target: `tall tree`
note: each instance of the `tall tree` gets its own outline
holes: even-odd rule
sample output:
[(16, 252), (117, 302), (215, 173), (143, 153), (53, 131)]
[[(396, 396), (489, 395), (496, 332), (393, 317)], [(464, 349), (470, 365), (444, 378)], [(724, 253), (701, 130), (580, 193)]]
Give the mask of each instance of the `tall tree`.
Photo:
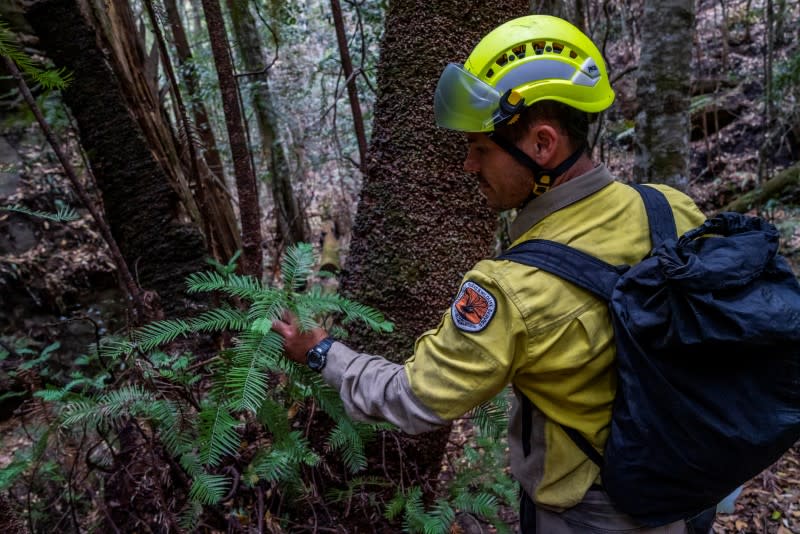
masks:
[(218, 0), (201, 0), (208, 29), (222, 97), (226, 125), (232, 154), (237, 188), (242, 231), (243, 255), (243, 268), (245, 273), (261, 277), (263, 270), (262, 236), (260, 211), (255, 173), (249, 153), (249, 149), (246, 139), (242, 112), (228, 44), (227, 34)]
[(205, 148), (204, 157), (209, 168), (221, 183), (226, 183), (221, 158), (210, 122), (208, 112), (205, 105), (200, 96), (200, 84), (197, 74), (195, 62), (176, 0), (165, 0), (164, 4), (167, 14), (181, 75), (189, 97), (189, 106), (192, 111), (195, 123), (195, 127)]
[[(463, 62), (482, 37), (505, 20), (527, 14), (528, 2), (520, 0), (495, 2), (444, 0), (399, 0), (389, 3), (378, 71), (378, 97), (364, 180), (343, 287), (348, 294), (385, 312), (396, 325), (395, 333), (380, 338), (364, 332), (352, 341), (356, 347), (401, 362), (411, 355), (417, 335), (436, 325), (456, 292), (462, 275), (477, 261), (491, 255), (496, 219), (478, 194), (476, 180), (461, 169), (467, 146), (463, 135), (436, 127), (433, 116), (433, 97), (438, 78), (448, 61)], [(406, 471), (422, 477), (437, 472), (448, 433), (443, 430), (407, 442)]]
[(691, 64), (695, 11), (694, 0), (645, 0), (641, 32), (641, 55), (638, 73), (637, 98), (639, 109), (636, 119), (634, 178), (638, 182), (654, 182), (667, 184), (682, 190), (687, 190), (690, 144), (690, 98)]
[[(261, 141), (261, 160), (267, 162), (269, 170), (269, 176), (279, 239), (283, 244), (290, 244), (309, 240), (309, 230), (305, 213), (302, 205), (294, 191), (290, 169), (278, 134), (278, 119), (268, 81), (269, 65), (260, 35), (248, 2), (241, 0), (227, 0), (230, 11), (237, 43), (246, 70), (250, 73), (248, 77), (251, 83), (250, 95)], [(277, 36), (276, 30), (272, 28), (273, 34)]]
[(367, 143), (360, 103), (358, 96), (356, 79), (349, 51), (342, 12), (339, 0), (331, 0), (331, 5), (341, 62), (349, 99), (356, 137), (359, 150), (359, 167), (363, 174), (366, 169), (366, 161)]
[(63, 95), (77, 121), (81, 140), (99, 188), (111, 230), (127, 262), (141, 286), (159, 293), (166, 312), (183, 308), (185, 293), (176, 281), (201, 268), (207, 252), (202, 233), (201, 214), (191, 192), (185, 171), (181, 164), (180, 149), (156, 92), (144, 75), (149, 70), (141, 36), (137, 32), (129, 4), (123, 0), (95, 3), (91, 0), (41, 0), (33, 3), (27, 15), (46, 53), (56, 64), (74, 72), (75, 81)]

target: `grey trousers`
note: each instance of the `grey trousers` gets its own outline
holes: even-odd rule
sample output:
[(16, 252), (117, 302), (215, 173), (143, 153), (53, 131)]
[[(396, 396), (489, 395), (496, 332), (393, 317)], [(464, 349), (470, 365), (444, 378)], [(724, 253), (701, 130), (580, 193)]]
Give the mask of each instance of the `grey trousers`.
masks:
[(659, 527), (646, 527), (636, 522), (633, 518), (616, 510), (603, 490), (594, 488), (589, 490), (581, 503), (561, 513), (550, 511), (536, 506), (523, 490), (520, 505), (520, 534), (603, 534), (620, 533), (643, 534), (690, 534), (692, 531), (685, 521), (679, 521)]

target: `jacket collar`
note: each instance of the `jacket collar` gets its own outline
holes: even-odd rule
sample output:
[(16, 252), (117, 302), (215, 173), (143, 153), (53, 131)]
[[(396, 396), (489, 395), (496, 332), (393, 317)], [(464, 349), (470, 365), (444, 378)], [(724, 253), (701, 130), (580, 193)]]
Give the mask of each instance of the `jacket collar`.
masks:
[(509, 236), (512, 243), (518, 240), (526, 231), (549, 215), (589, 196), (610, 184), (615, 180), (604, 164), (600, 164), (589, 172), (574, 178), (532, 200), (519, 210), (515, 219), (509, 229)]

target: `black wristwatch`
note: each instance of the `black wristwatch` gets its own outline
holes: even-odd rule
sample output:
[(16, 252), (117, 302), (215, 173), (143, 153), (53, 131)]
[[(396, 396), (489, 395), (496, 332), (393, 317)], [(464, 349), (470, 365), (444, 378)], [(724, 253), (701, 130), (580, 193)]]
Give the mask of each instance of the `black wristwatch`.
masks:
[(323, 370), (327, 362), (327, 354), (334, 341), (332, 337), (327, 337), (309, 350), (306, 355), (307, 359), (307, 364), (309, 368), (320, 373)]

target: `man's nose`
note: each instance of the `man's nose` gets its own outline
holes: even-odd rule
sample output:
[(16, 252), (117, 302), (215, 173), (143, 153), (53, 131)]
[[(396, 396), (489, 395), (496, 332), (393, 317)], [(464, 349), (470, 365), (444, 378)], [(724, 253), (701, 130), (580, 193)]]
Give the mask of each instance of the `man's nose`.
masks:
[(467, 155), (464, 161), (463, 166), (464, 171), (470, 173), (478, 173), (480, 170), (480, 166), (476, 158), (472, 154), (472, 150)]

